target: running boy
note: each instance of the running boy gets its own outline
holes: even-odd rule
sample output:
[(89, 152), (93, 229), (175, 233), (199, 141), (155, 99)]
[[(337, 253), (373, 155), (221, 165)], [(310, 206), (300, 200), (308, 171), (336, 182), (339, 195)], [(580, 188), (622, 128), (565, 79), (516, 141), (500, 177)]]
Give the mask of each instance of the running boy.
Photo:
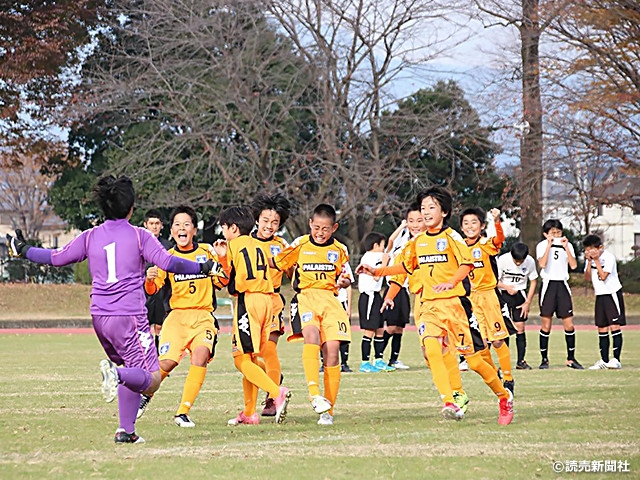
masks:
[[(161, 333), (159, 345), (160, 372), (163, 381), (178, 365), (187, 350), (190, 354), (190, 368), (186, 378), (180, 403), (174, 417), (174, 423), (178, 426), (188, 428), (195, 427), (195, 423), (189, 418), (189, 413), (203, 385), (208, 364), (215, 354), (215, 348), (217, 341), (218, 325), (213, 313), (215, 306), (215, 288), (220, 289), (227, 285), (227, 279), (199, 274), (193, 275), (173, 274), (154, 266), (148, 269), (144, 286), (146, 294), (153, 295), (162, 292), (164, 286), (168, 283), (168, 303), (171, 310), (166, 318)], [(177, 245), (169, 250), (172, 255), (199, 262), (216, 259), (211, 252), (209, 244), (198, 244), (194, 239), (198, 229), (198, 218), (194, 209), (187, 206), (178, 206), (171, 214), (171, 234)], [(152, 396), (143, 394), (137, 418), (143, 415)]]
[[(597, 235), (589, 235), (584, 238), (583, 242), (585, 257), (585, 267), (584, 276), (586, 280), (591, 280), (596, 294), (595, 309), (595, 324), (598, 329), (600, 358), (593, 366), (589, 367), (590, 370), (605, 369), (618, 369), (622, 367), (620, 360), (623, 341), (621, 327), (626, 325), (625, 310), (622, 288), (617, 271), (617, 264), (615, 256), (604, 249), (601, 238)], [(613, 343), (613, 359), (609, 357), (609, 331), (610, 329)]]
[[(278, 254), (288, 246), (286, 240), (277, 234), (289, 217), (291, 206), (289, 200), (280, 193), (270, 195), (266, 194), (260, 194), (255, 197), (251, 207), (256, 224), (252, 237), (263, 243), (269, 259)], [(280, 291), (284, 272), (271, 268), (267, 271), (273, 283), (274, 293), (272, 297), (273, 305), (273, 317), (270, 328), (269, 341), (264, 344), (261, 353), (265, 362), (266, 373), (274, 382), (280, 385), (282, 372), (277, 350), (277, 344), (280, 337), (284, 332), (284, 318), (283, 313), (285, 301)], [(265, 406), (261, 412), (261, 416), (275, 416), (276, 410), (274, 399), (267, 395)]]
[[(158, 389), (161, 381), (158, 359), (150, 332), (142, 286), (145, 262), (152, 263), (167, 271), (184, 274), (208, 274), (214, 266), (214, 261), (197, 263), (170, 255), (149, 231), (131, 225), (129, 221), (133, 212), (135, 193), (131, 179), (124, 177), (105, 176), (99, 180), (95, 189), (95, 197), (106, 218), (102, 224), (84, 232), (60, 250), (53, 250), (31, 247), (25, 242), (20, 231), (16, 230), (16, 238), (6, 235), (12, 255), (26, 258), (34, 262), (60, 266), (88, 259), (92, 282), (90, 310), (96, 335), (109, 359), (100, 361), (100, 369), (103, 376), (103, 393), (108, 403), (118, 397), (119, 426), (113, 439), (117, 443), (144, 443), (144, 439), (135, 433), (135, 422), (141, 393), (152, 394)], [(125, 367), (116, 368), (114, 363)]]
[[(364, 273), (359, 275), (358, 280), (359, 297), (358, 308), (360, 327), (363, 331), (361, 344), (361, 355), (362, 361), (359, 371), (363, 373), (379, 372), (381, 370), (370, 362), (371, 349), (373, 337), (381, 337), (384, 331), (382, 315), (380, 311), (382, 306), (382, 298), (380, 294), (383, 278)], [(383, 234), (376, 232), (370, 232), (364, 239), (363, 243), (365, 252), (361, 259), (361, 263), (376, 268), (384, 266), (385, 246), (386, 238)]]
[[(516, 337), (517, 355), (516, 369), (525, 370), (532, 370), (525, 359), (526, 351), (526, 344), (525, 322), (528, 318), (531, 302), (535, 293), (538, 275), (534, 260), (529, 254), (529, 250), (526, 244), (518, 242), (514, 244), (509, 252), (500, 256), (497, 261), (498, 273), (498, 286), (501, 290), (502, 296), (508, 307), (510, 315), (517, 331)], [(525, 295), (527, 287), (527, 279), (529, 283), (529, 288)]]
[[(333, 410), (338, 394), (341, 377), (339, 356), (340, 341), (351, 341), (350, 322), (347, 314), (336, 297), (338, 288), (345, 288), (351, 284), (344, 267), (349, 258), (347, 248), (332, 236), (338, 228), (334, 207), (326, 204), (319, 204), (314, 210), (309, 223), (311, 233), (297, 238), (289, 247), (272, 259), (272, 266), (282, 271), (296, 265), (292, 284), (297, 293), (297, 308), (292, 317), (293, 338), (302, 335), (304, 340), (302, 361), (312, 407), (320, 415), (318, 425), (333, 425)], [(324, 355), (324, 383), (325, 397), (321, 396), (319, 382), (319, 354), (321, 347)]]
[(573, 309), (571, 292), (568, 284), (569, 274), (568, 267), (574, 270), (577, 266), (574, 248), (562, 232), (564, 226), (558, 219), (548, 219), (543, 226), (543, 235), (545, 239), (538, 243), (536, 247), (536, 256), (541, 269), (542, 286), (539, 298), (541, 325), (539, 336), (540, 351), (542, 359), (539, 369), (549, 369), (548, 350), (549, 337), (551, 332), (552, 317), (555, 313), (562, 321), (564, 329), (567, 352), (566, 367), (580, 370), (584, 368), (575, 358), (575, 329), (573, 323)]
[(508, 425), (513, 419), (513, 395), (504, 388), (494, 369), (482, 358), (482, 351), (485, 347), (462, 282), (473, 268), (473, 261), (468, 248), (461, 236), (447, 225), (452, 209), (453, 199), (448, 191), (440, 187), (433, 187), (419, 194), (418, 201), (428, 230), (414, 238), (404, 250), (402, 264), (375, 269), (360, 264), (356, 273), (367, 272), (375, 276), (402, 273), (404, 269), (411, 274), (418, 274), (422, 287), (420, 312), (416, 323), (425, 355), (429, 362), (434, 383), (443, 401), (442, 413), (445, 418), (458, 420), (464, 417), (462, 409), (455, 404), (448, 369), (442, 352), (449, 343), (455, 344), (459, 352), (465, 355), (470, 367), (479, 374), (499, 399), (499, 424)]
[[(503, 377), (503, 385), (514, 394), (514, 382), (511, 366), (510, 351), (506, 341), (509, 337), (506, 322), (511, 322), (510, 318), (503, 318), (500, 295), (497, 289), (496, 264), (496, 256), (499, 252), (505, 238), (500, 221), (500, 211), (495, 208), (489, 211), (493, 219), (497, 236), (488, 238), (482, 235), (486, 227), (486, 214), (480, 207), (472, 207), (464, 210), (461, 214), (461, 228), (466, 237), (465, 242), (469, 246), (474, 263), (474, 268), (469, 274), (471, 285), (470, 301), (484, 340), (491, 343), (497, 354)], [(487, 364), (494, 365), (489, 348), (482, 350)]]
[(216, 240), (214, 247), (223, 270), (229, 279), (228, 290), (230, 294), (237, 296), (236, 306), (234, 310), (232, 348), (235, 366), (243, 375), (244, 408), (236, 418), (229, 420), (228, 425), (259, 424), (260, 417), (255, 413), (258, 388), (267, 392), (274, 401), (276, 410), (275, 423), (282, 423), (285, 419), (287, 407), (291, 394), (289, 389), (272, 380), (262, 368), (256, 364), (257, 358), (261, 356), (272, 330), (274, 288), (268, 269), (269, 258), (264, 243), (254, 238), (250, 235), (255, 223), (254, 217), (250, 209), (243, 207), (230, 207), (220, 214), (219, 220), (225, 240)]

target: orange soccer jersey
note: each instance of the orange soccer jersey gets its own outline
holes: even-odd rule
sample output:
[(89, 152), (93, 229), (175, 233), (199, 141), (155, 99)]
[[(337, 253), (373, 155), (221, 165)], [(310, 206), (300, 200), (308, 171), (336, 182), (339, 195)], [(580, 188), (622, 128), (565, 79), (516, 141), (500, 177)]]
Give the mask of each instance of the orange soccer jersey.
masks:
[[(151, 282), (147, 281), (144, 285), (145, 291), (150, 295), (155, 294), (168, 282), (170, 290), (169, 299), (169, 308), (174, 309), (199, 309), (213, 312), (215, 303), (215, 288), (220, 289), (226, 285), (227, 279), (223, 276), (209, 276), (205, 274), (186, 274), (170, 273), (158, 268), (158, 276)], [(193, 248), (188, 251), (178, 250), (176, 246), (167, 251), (173, 255), (193, 261), (203, 263), (210, 259), (217, 260), (215, 254), (210, 251), (210, 244), (198, 244), (194, 242)]]
[[(412, 274), (410, 275), (406, 272), (401, 274), (397, 274), (390, 277), (389, 282), (391, 283), (395, 283), (401, 287), (404, 286), (408, 278), (408, 286), (409, 292), (416, 295), (420, 293), (422, 286), (417, 275)], [(394, 259), (393, 265), (398, 265), (402, 263), (403, 253), (408, 246), (411, 242), (411, 241), (405, 244), (400, 252)], [(419, 297), (415, 300), (418, 301)]]
[(310, 235), (305, 235), (298, 238), (278, 255), (274, 257), (274, 263), (277, 269), (283, 271), (296, 265), (292, 284), (294, 289), (298, 292), (308, 288), (330, 290), (337, 296), (338, 288), (336, 283), (342, 271), (343, 267), (349, 260), (347, 248), (334, 238), (322, 245), (316, 244)]
[(498, 243), (495, 237), (490, 238), (482, 237), (469, 246), (473, 260), (474, 269), (469, 275), (472, 291), (484, 291), (496, 289), (497, 284), (497, 264), (495, 256), (499, 254), (502, 242)]
[[(272, 258), (276, 256), (281, 252), (288, 247), (288, 243), (282, 238), (278, 236), (273, 236), (269, 239), (259, 239), (254, 232), (251, 236), (265, 247), (265, 252), (268, 256), (268, 258)], [(275, 291), (278, 292), (282, 283), (283, 271), (276, 269), (269, 269), (268, 273), (271, 277), (273, 285)]]
[(402, 263), (404, 267), (411, 276), (415, 276), (422, 288), (421, 301), (460, 296), (466, 295), (465, 286), (460, 281), (453, 289), (435, 293), (433, 286), (450, 281), (456, 273), (460, 265), (474, 265), (469, 250), (459, 233), (449, 227), (445, 227), (438, 233), (423, 232), (407, 244), (402, 256)]
[(272, 277), (269, 271), (268, 257), (269, 258), (268, 250), (263, 242), (248, 235), (243, 235), (228, 241), (228, 249), (225, 266), (225, 272), (229, 277), (228, 292), (233, 295), (241, 293), (261, 293), (270, 294), (274, 293), (274, 287)]

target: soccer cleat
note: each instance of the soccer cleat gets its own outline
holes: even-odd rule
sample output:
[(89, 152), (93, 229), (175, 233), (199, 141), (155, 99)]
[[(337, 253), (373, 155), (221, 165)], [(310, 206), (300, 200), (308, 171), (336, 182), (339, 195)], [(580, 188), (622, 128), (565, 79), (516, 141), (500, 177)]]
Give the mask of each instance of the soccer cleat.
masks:
[(549, 369), (549, 362), (546, 358), (542, 360), (540, 364), (539, 369), (544, 370)]
[(504, 380), (503, 383), (504, 388), (511, 392), (512, 395), (514, 395), (515, 381), (513, 380)]
[(341, 372), (344, 373), (352, 373), (353, 371), (348, 365), (347, 363), (341, 365)]
[(469, 366), (466, 360), (467, 359), (462, 359), (459, 363), (459, 371), (464, 372), (468, 371), (469, 370)]
[(446, 402), (444, 406), (442, 407), (441, 412), (444, 418), (451, 420), (460, 420), (464, 418), (464, 412), (455, 404), (450, 402)]
[(99, 367), (102, 375), (102, 392), (107, 403), (112, 402), (116, 398), (119, 381), (119, 378), (116, 366), (109, 360), (101, 360)]
[(533, 368), (524, 360), (517, 362), (516, 367), (517, 370), (530, 370)]
[(132, 433), (126, 433), (124, 429), (120, 428), (116, 430), (114, 442), (118, 444), (127, 443), (132, 443), (136, 444), (141, 443), (145, 443), (145, 440), (134, 432)]
[(328, 411), (333, 407), (330, 401), (324, 397), (320, 395), (316, 395), (311, 398), (311, 404), (313, 408), (316, 413), (320, 414), (324, 413)]
[(150, 395), (142, 394), (141, 397), (140, 404), (136, 415), (136, 419), (140, 419), (144, 414), (148, 406), (148, 405), (152, 398), (152, 395)]
[(327, 412), (321, 414), (319, 419), (317, 423), (319, 425), (333, 425), (333, 416)]
[(374, 368), (375, 367), (380, 371), (390, 372), (396, 370), (396, 368), (389, 365), (381, 358), (377, 358), (373, 364)]
[(261, 416), (270, 417), (272, 417), (276, 415), (276, 408), (275, 404), (274, 399), (271, 398), (267, 398), (264, 403), (264, 407), (261, 413)]
[(372, 373), (379, 372), (380, 370), (368, 361), (362, 362), (358, 372), (365, 373)]
[(566, 365), (567, 367), (578, 370), (583, 370), (584, 368), (578, 361), (574, 359), (575, 360), (567, 360)]
[(195, 423), (191, 420), (190, 419), (187, 414), (179, 414), (174, 417), (174, 423), (178, 426), (182, 428), (191, 428), (195, 427)]
[(399, 360), (395, 360), (394, 362), (390, 362), (390, 364), (389, 365), (399, 370), (406, 370), (410, 369), (410, 367)]
[(508, 397), (503, 397), (499, 399), (499, 414), (498, 423), (501, 425), (509, 425), (512, 421), (514, 416), (513, 407), (513, 394), (507, 389)]
[(255, 413), (249, 417), (248, 417), (241, 411), (236, 418), (228, 420), (228, 426), (247, 425), (258, 425), (260, 422), (260, 418), (257, 413)]
[(466, 414), (468, 408), (469, 400), (469, 399), (466, 393), (461, 392), (457, 391), (454, 391), (453, 394), (454, 401), (453, 403), (460, 408), (461, 411)]
[(621, 363), (617, 358), (613, 358), (608, 362), (606, 363), (606, 367), (609, 369), (621, 369), (622, 367)]
[(594, 370), (607, 369), (607, 363), (605, 362), (601, 359), (599, 359), (593, 366), (589, 367), (589, 370)]
[(285, 420), (287, 412), (287, 408), (291, 395), (290, 391), (287, 387), (280, 386), (280, 392), (277, 398), (274, 399), (274, 403), (276, 408), (275, 423), (281, 423)]

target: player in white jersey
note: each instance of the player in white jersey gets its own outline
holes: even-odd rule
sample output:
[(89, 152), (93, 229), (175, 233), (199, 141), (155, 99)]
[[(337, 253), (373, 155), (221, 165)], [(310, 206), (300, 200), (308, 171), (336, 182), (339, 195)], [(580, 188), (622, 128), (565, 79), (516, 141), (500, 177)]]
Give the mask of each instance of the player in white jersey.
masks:
[(542, 359), (539, 369), (549, 369), (548, 350), (548, 345), (551, 328), (552, 318), (554, 314), (563, 321), (567, 351), (566, 367), (582, 370), (582, 366), (575, 358), (575, 329), (573, 323), (573, 309), (571, 293), (568, 283), (569, 273), (568, 268), (575, 269), (577, 264), (574, 248), (562, 232), (563, 227), (561, 222), (556, 219), (550, 219), (543, 224), (543, 233), (544, 239), (536, 246), (536, 256), (541, 269), (542, 287), (539, 298), (541, 321), (541, 328), (539, 333), (540, 349)]
[[(618, 276), (616, 259), (613, 254), (604, 250), (601, 238), (596, 235), (587, 235), (583, 241), (585, 252), (585, 265), (584, 276), (586, 280), (592, 281), (596, 296), (595, 309), (595, 324), (598, 329), (599, 339), (599, 347), (601, 358), (589, 369), (593, 370), (602, 369), (621, 369), (620, 359), (622, 346), (622, 333), (621, 326), (626, 325), (625, 311), (622, 286)], [(609, 357), (609, 331), (610, 329), (613, 343), (613, 359)]]
[[(350, 284), (347, 288), (339, 288), (337, 297), (343, 307), (351, 319), (351, 310), (352, 288)], [(346, 373), (351, 373), (352, 369), (349, 367), (348, 362), (350, 347), (350, 342), (340, 342), (341, 372)], [(352, 283), (356, 282), (353, 273), (353, 272), (348, 262), (344, 267), (344, 271)]]
[[(497, 259), (498, 277), (498, 287), (501, 291), (502, 297), (508, 306), (510, 314), (517, 331), (516, 337), (517, 355), (516, 369), (525, 370), (532, 369), (525, 360), (526, 352), (526, 345), (525, 322), (528, 318), (531, 302), (535, 293), (538, 275), (535, 262), (529, 254), (528, 246), (523, 243), (515, 243), (509, 252), (502, 255)], [(527, 282), (530, 286), (527, 292)]]

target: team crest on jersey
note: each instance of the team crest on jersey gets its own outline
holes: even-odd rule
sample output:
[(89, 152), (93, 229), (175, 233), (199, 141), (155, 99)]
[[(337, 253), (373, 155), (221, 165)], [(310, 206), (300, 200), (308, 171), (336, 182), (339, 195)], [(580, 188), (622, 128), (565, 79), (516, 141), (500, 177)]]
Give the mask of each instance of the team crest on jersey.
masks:
[(447, 249), (447, 241), (445, 238), (441, 238), (436, 241), (436, 247), (437, 251), (441, 252)]
[(198, 263), (206, 263), (207, 259), (206, 255), (196, 255), (195, 260)]
[(306, 323), (310, 322), (313, 318), (313, 312), (306, 312), (301, 315), (301, 321), (302, 323)]
[(338, 251), (330, 250), (327, 253), (327, 257), (329, 262), (334, 263), (338, 260), (339, 254), (339, 252)]
[(424, 334), (426, 328), (424, 323), (422, 323), (419, 325), (418, 332), (420, 336)]
[(169, 352), (170, 344), (171, 343), (164, 343), (159, 346), (159, 355), (164, 355), (168, 353)]
[(281, 250), (280, 246), (276, 245), (271, 245), (270, 247), (270, 251), (272, 256), (277, 256), (281, 251)]
[(482, 256), (482, 252), (480, 248), (474, 248), (472, 251), (472, 255), (474, 259), (480, 259)]

